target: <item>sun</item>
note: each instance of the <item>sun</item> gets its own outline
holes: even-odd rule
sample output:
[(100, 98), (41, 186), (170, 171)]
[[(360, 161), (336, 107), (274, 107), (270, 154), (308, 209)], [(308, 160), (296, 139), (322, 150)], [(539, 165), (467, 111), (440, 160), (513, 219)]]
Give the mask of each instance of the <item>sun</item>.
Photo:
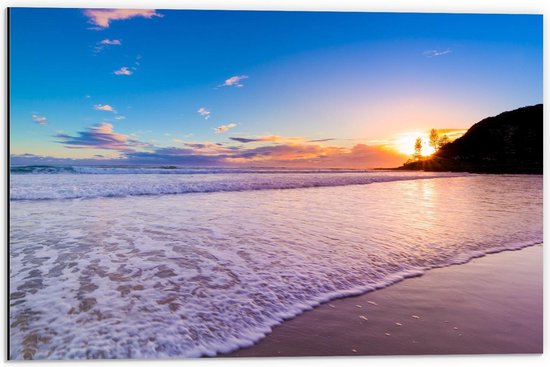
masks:
[(406, 132), (398, 135), (393, 144), (395, 149), (401, 153), (408, 155), (413, 155), (415, 152), (415, 141), (419, 136), (422, 140), (422, 146), (421, 155), (425, 157), (431, 155), (436, 152), (433, 147), (429, 145), (429, 134), (426, 132)]

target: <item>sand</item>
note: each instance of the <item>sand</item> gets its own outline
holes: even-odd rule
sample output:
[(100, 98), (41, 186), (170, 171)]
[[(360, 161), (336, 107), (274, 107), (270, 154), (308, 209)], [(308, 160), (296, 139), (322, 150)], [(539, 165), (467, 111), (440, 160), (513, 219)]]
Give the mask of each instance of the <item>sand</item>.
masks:
[(543, 353), (543, 302), (542, 283), (543, 245), (537, 245), (517, 251), (508, 251), (475, 259), (465, 264), (430, 270), (420, 277), (410, 278), (386, 288), (355, 297), (340, 299), (322, 305), (274, 328), (273, 332), (254, 346), (221, 357), (324, 356), (381, 355), (464, 354)]

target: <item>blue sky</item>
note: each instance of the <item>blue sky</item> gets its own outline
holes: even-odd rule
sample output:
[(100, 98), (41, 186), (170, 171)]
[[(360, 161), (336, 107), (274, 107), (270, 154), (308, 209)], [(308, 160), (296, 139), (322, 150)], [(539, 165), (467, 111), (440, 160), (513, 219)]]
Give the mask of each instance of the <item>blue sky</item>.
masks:
[(362, 13), (54, 9), (12, 8), (10, 12), (10, 140), (12, 156), (43, 163), (44, 157), (84, 159), (86, 163), (221, 164), (352, 167), (363, 168), (400, 164), (406, 158), (408, 140), (432, 128), (461, 131), (483, 118), (523, 106), (542, 103), (542, 15), (505, 15)]

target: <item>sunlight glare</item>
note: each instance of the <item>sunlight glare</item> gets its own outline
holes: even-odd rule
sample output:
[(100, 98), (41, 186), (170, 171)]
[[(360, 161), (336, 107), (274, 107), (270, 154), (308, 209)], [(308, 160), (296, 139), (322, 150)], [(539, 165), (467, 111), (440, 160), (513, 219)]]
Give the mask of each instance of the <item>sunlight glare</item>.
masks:
[(421, 137), (422, 141), (422, 148), (421, 152), (422, 156), (428, 156), (434, 153), (435, 149), (429, 145), (429, 132), (406, 132), (408, 133), (403, 133), (398, 136), (394, 143), (395, 149), (404, 154), (413, 155), (415, 151), (415, 142), (418, 137)]

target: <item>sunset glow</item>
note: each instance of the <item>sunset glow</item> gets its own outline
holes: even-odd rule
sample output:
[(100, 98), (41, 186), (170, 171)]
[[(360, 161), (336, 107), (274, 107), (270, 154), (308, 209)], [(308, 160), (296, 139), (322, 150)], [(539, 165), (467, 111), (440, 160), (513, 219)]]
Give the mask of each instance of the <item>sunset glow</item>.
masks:
[(429, 145), (429, 133), (425, 132), (411, 132), (405, 133), (399, 135), (394, 144), (395, 148), (400, 152), (404, 154), (412, 156), (415, 152), (415, 143), (417, 138), (420, 137), (422, 140), (422, 148), (421, 152), (422, 156), (428, 156), (434, 153), (435, 149)]
[(43, 7), (7, 7), (7, 122), (9, 159), (6, 171), (6, 263), (8, 270), (5, 360), (127, 360), (238, 359), (242, 357), (321, 357), (402, 356), (434, 355), (543, 354), (542, 263), (544, 191), (543, 14), (440, 13), (452, 7), (440, 5), (412, 14), (390, 1), (386, 13), (360, 11), (369, 7), (309, 1), (305, 12), (300, 4), (276, 1), (252, 7), (259, 9), (284, 6), (294, 10), (196, 10), (218, 6), (246, 9), (246, 4), (236, 6), (201, 0), (175, 4), (197, 9), (90, 9)]
[[(540, 103), (542, 59), (541, 22), (530, 16), (383, 13), (245, 12), (114, 9), (53, 9), (13, 8), (10, 12), (10, 145), (13, 164), (75, 163), (221, 166), (228, 165), (257, 165), (283, 167), (309, 167), (366, 168), (399, 166), (413, 155), (415, 138), (422, 136), (424, 157), (435, 152), (428, 142), (429, 129), (463, 131), (481, 119), (512, 108)], [(506, 54), (515, 54), (516, 58), (502, 58)], [(59, 34), (66, 35), (62, 43)]]

